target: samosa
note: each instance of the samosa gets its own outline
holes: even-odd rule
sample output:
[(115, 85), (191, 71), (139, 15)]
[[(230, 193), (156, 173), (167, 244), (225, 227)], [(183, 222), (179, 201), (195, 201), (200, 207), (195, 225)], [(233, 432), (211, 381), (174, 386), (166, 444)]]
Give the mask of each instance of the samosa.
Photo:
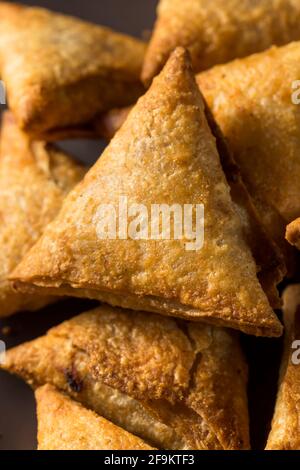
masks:
[[(279, 48), (274, 47), (264, 52), (218, 66), (197, 75), (197, 83), (226, 142), (229, 151), (239, 167), (242, 178), (255, 205), (262, 223), (270, 238), (274, 240), (284, 256), (290, 277), (297, 270), (296, 253), (285, 240), (286, 226), (300, 216), (300, 161), (298, 157), (300, 145), (300, 128), (299, 85), (300, 41)], [(129, 108), (111, 111), (97, 120), (95, 126), (98, 132), (106, 137), (111, 137), (120, 128), (129, 112)], [(291, 244), (297, 245), (299, 236), (299, 221), (288, 227), (287, 237)]]
[(300, 218), (298, 218), (292, 222), (287, 226), (286, 233), (286, 238), (290, 244), (294, 246), (299, 249), (300, 249)]
[(148, 83), (160, 72), (172, 51), (178, 46), (186, 47), (190, 51), (195, 72), (199, 72), (208, 69), (217, 64), (227, 63), (231, 60), (262, 51), (273, 45), (283, 45), (300, 38), (300, 3), (296, 0), (183, 0), (160, 0), (157, 11), (157, 20), (144, 63), (142, 75), (143, 80)]
[(46, 385), (37, 389), (35, 393), (37, 404), (38, 432), (38, 450), (151, 450), (151, 447), (137, 437), (120, 428), (103, 418), (99, 416), (93, 411), (87, 409), (50, 385)]
[(67, 194), (84, 176), (85, 168), (70, 157), (54, 146), (42, 141), (33, 141), (18, 128), (11, 113), (5, 112), (2, 117), (0, 140), (0, 203), (1, 207), (0, 216), (0, 317), (6, 316), (21, 310), (35, 310), (41, 307), (53, 299), (42, 296), (23, 294), (15, 291), (8, 277), (23, 257), (40, 237), (47, 224), (54, 219), (61, 207), (64, 198)]
[[(41, 293), (55, 295), (70, 295), (93, 298), (126, 308), (148, 311), (235, 328), (250, 334), (272, 336), (282, 335), (282, 326), (272, 310), (257, 278), (256, 266), (243, 232), (242, 224), (230, 195), (230, 190), (221, 167), (215, 141), (207, 122), (203, 100), (197, 87), (186, 51), (180, 48), (174, 52), (162, 73), (133, 109), (126, 122), (85, 178), (66, 199), (61, 212), (12, 275), (16, 287), (31, 293)], [(183, 214), (189, 215), (187, 230), (180, 230), (183, 226)], [(161, 219), (165, 208), (169, 213), (169, 220)], [(159, 209), (157, 218), (151, 213)], [(107, 215), (107, 229), (104, 223)]]
[(21, 128), (36, 138), (44, 138), (47, 133), (60, 135), (69, 128), (71, 135), (82, 134), (81, 126), (85, 126), (99, 113), (114, 107), (134, 103), (143, 90), (139, 77), (143, 61), (145, 46), (143, 42), (125, 35), (117, 33), (107, 28), (91, 24), (72, 17), (52, 12), (43, 8), (29, 7), (0, 1), (0, 75), (5, 84), (9, 106)]
[(258, 54), (220, 66), (198, 75), (197, 81), (239, 167), (244, 181), (266, 229), (284, 253), (290, 273), (295, 269), (295, 254), (284, 238), (286, 226), (300, 215), (300, 162), (299, 158), (300, 138), (300, 107), (296, 103), (298, 91), (293, 87), (300, 74), (300, 42), (296, 42), (280, 48), (274, 47), (265, 52)]
[(241, 350), (236, 332), (211, 326), (180, 321), (145, 312), (133, 312), (103, 305), (92, 311), (82, 314), (51, 329), (47, 335), (7, 351), (3, 367), (10, 372), (18, 374), (35, 388), (47, 383), (51, 384), (118, 426), (139, 437), (154, 447), (162, 449), (173, 449), (232, 450), (249, 448), (249, 432), (247, 398), (247, 366)]

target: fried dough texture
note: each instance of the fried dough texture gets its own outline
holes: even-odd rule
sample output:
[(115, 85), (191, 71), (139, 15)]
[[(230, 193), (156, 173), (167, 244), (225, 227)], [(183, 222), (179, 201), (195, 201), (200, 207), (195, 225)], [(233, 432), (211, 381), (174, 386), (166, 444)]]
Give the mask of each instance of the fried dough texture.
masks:
[(143, 91), (139, 78), (145, 50), (145, 46), (143, 42), (125, 35), (119, 34), (107, 28), (91, 24), (72, 17), (52, 12), (42, 8), (28, 7), (0, 1), (0, 73), (6, 87), (9, 106), (16, 118), (18, 125), (36, 138), (45, 138), (47, 133), (60, 135), (63, 129), (69, 129), (72, 137), (76, 129), (80, 134), (80, 125), (84, 125), (90, 121), (99, 113), (114, 107), (134, 103)]
[(82, 314), (51, 329), (47, 335), (7, 351), (4, 369), (23, 377), (34, 389), (49, 382), (100, 415), (157, 448), (166, 449), (243, 449), (249, 446), (247, 398), (247, 368), (236, 333), (229, 330), (200, 324), (188, 323), (144, 312), (133, 312), (107, 306), (101, 306), (95, 310)]
[(220, 64), (264, 50), (273, 45), (283, 45), (300, 38), (300, 6), (298, 0), (160, 0), (158, 7), (156, 25), (146, 55), (142, 75), (144, 82), (148, 84), (162, 69), (172, 51), (178, 46), (186, 47), (190, 51), (195, 72), (199, 72), (210, 68), (215, 65)]
[(151, 450), (152, 448), (139, 438), (118, 427), (94, 412), (85, 408), (79, 403), (73, 400), (65, 394), (59, 391), (50, 385), (46, 385), (37, 389), (35, 393), (37, 404), (38, 430), (38, 450)]
[(53, 300), (51, 297), (33, 296), (16, 292), (8, 278), (9, 275), (42, 234), (47, 224), (54, 219), (61, 207), (63, 200), (68, 193), (84, 176), (85, 169), (70, 157), (57, 148), (42, 141), (31, 141), (28, 136), (19, 130), (11, 113), (5, 112), (2, 118), (0, 141), (0, 247), (0, 317), (7, 316), (21, 310), (36, 310)]

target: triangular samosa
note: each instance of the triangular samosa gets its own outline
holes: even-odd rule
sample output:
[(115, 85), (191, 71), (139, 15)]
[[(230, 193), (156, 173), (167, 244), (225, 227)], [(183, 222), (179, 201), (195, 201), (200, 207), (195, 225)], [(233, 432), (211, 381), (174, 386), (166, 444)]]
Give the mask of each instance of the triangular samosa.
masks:
[(237, 60), (225, 65), (216, 67), (199, 75), (197, 81), (241, 171), (243, 179), (265, 226), (269, 233), (285, 253), (290, 270), (293, 268), (294, 257), (293, 250), (284, 239), (286, 225), (300, 215), (300, 161), (299, 157), (300, 143), (300, 107), (297, 102), (299, 91), (295, 85), (300, 73), (300, 41), (280, 48), (274, 47), (267, 51), (241, 60)]
[(298, 1), (292, 0), (175, 0), (160, 0), (157, 12), (158, 17), (145, 59), (142, 76), (145, 82), (149, 83), (153, 77), (159, 73), (173, 50), (178, 46), (187, 47), (191, 55), (194, 68), (197, 73), (218, 64), (225, 63), (231, 60), (264, 50), (273, 45), (283, 45), (300, 38), (300, 5)]
[(269, 450), (300, 450), (300, 410), (299, 406), (300, 400), (300, 285), (288, 286), (284, 294), (284, 309), (285, 337), (285, 343), (281, 366), (279, 381), (279, 387), (274, 415), (266, 449)]
[[(284, 257), (278, 246), (268, 233), (263, 225), (261, 220), (241, 177), (240, 171), (235, 162), (227, 143), (224, 138), (208, 107), (206, 105), (206, 113), (210, 127), (216, 140), (217, 146), (221, 160), (221, 164), (231, 191), (231, 196), (233, 201), (237, 208), (242, 221), (244, 233), (258, 268), (258, 278), (267, 296), (270, 303), (273, 308), (280, 308), (282, 304), (278, 293), (277, 286), (283, 279), (286, 274), (286, 267)], [(95, 125), (96, 133), (109, 141), (122, 126), (129, 114), (131, 107), (125, 107), (112, 110), (100, 116)]]
[(247, 366), (241, 351), (237, 334), (229, 330), (171, 319), (144, 312), (135, 312), (104, 306), (80, 315), (50, 330), (47, 335), (7, 351), (4, 369), (19, 375), (35, 388), (47, 383), (52, 384), (100, 415), (156, 447), (163, 449), (247, 449), (249, 445), (247, 398)]
[(132, 104), (143, 91), (139, 78), (143, 60), (145, 47), (143, 42), (125, 35), (116, 33), (107, 28), (87, 23), (78, 19), (55, 13), (45, 9), (0, 2), (0, 75), (5, 84), (9, 106), (16, 118), (19, 126), (36, 137), (40, 137), (47, 131), (51, 131), (85, 124), (93, 119), (98, 113), (116, 106)]
[(118, 427), (105, 419), (99, 416), (94, 412), (85, 408), (80, 404), (72, 400), (67, 396), (48, 384), (36, 390), (35, 395), (37, 403), (38, 435), (38, 450), (149, 450), (153, 449), (139, 438)]
[(20, 310), (34, 310), (39, 308), (50, 300), (43, 297), (33, 296), (16, 292), (8, 280), (9, 275), (32, 246), (40, 237), (46, 225), (56, 216), (60, 209), (65, 196), (83, 176), (85, 171), (83, 167), (55, 147), (40, 141), (33, 142), (16, 126), (13, 116), (7, 111), (2, 117), (0, 143), (0, 241), (0, 317), (8, 315)]
[[(12, 275), (16, 286), (30, 292), (95, 298), (116, 305), (137, 310), (143, 310), (236, 328), (249, 334), (273, 336), (281, 335), (282, 327), (270, 306), (257, 278), (255, 263), (243, 233), (242, 224), (230, 196), (230, 190), (222, 170), (215, 142), (205, 116), (204, 105), (193, 75), (189, 60), (184, 50), (179, 48), (174, 53), (161, 74), (131, 112), (126, 122), (85, 178), (66, 199), (60, 214)], [(103, 228), (106, 209), (115, 227)], [(169, 220), (161, 215), (165, 207), (169, 212)], [(183, 219), (191, 225), (183, 232)], [(154, 214), (159, 209), (159, 218)]]

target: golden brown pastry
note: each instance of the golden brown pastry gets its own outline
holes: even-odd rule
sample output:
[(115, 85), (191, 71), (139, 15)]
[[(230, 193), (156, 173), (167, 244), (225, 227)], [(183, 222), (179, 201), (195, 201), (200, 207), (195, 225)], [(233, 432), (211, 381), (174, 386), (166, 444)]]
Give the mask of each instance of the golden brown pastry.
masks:
[(220, 156), (221, 164), (229, 186), (232, 200), (242, 223), (243, 234), (245, 238), (257, 265), (257, 276), (270, 303), (273, 308), (279, 308), (283, 305), (277, 289), (277, 285), (281, 282), (286, 274), (286, 267), (283, 255), (276, 244), (267, 233), (255, 208), (245, 185), (242, 179), (240, 171), (236, 164), (225, 139), (210, 110), (206, 105), (205, 112), (210, 128), (216, 140), (217, 148)]
[[(135, 310), (145, 310), (192, 320), (233, 327), (250, 334), (272, 336), (282, 335), (282, 327), (270, 306), (256, 276), (256, 266), (244, 237), (241, 222), (230, 197), (230, 191), (221, 167), (215, 143), (205, 116), (204, 105), (193, 75), (185, 50), (179, 48), (174, 53), (162, 73), (132, 111), (126, 122), (85, 178), (67, 198), (59, 215), (11, 276), (16, 286), (27, 292), (95, 298), (111, 304)], [(136, 203), (142, 204), (150, 215), (154, 204), (178, 205), (182, 208), (186, 204), (196, 205), (202, 203), (205, 208), (204, 246), (187, 247), (188, 239), (175, 239), (173, 230), (169, 239), (149, 239), (152, 232), (152, 218), (148, 218), (148, 239), (133, 239), (126, 233), (113, 239), (99, 236), (99, 211), (106, 204), (120, 216), (121, 207), (120, 198), (125, 198), (129, 208)], [(197, 235), (202, 231), (198, 225)]]
[[(239, 168), (235, 164), (233, 156), (226, 141), (219, 127), (215, 121), (208, 107), (206, 107), (206, 115), (213, 134), (216, 140), (222, 167), (231, 191), (231, 196), (241, 218), (243, 227), (243, 231), (255, 260), (258, 268), (258, 277), (272, 307), (277, 308), (281, 308), (281, 300), (278, 295), (277, 286), (283, 279), (286, 274), (286, 269), (284, 257), (280, 249), (265, 228), (242, 180)], [(97, 129), (97, 134), (110, 141), (115, 134), (122, 126), (131, 111), (132, 107), (124, 107), (126, 108), (115, 109), (108, 112), (99, 117), (95, 123), (95, 129)]]
[(0, 68), (1, 76), (5, 83), (10, 107), (14, 114), (20, 127), (40, 138), (47, 131), (59, 130), (63, 128), (77, 126), (93, 119), (97, 113), (118, 106), (127, 105), (134, 102), (143, 91), (139, 78), (144, 55), (145, 45), (139, 40), (114, 32), (109, 29), (84, 22), (78, 19), (51, 12), (45, 9), (27, 7), (0, 1)]
[(298, 218), (287, 226), (286, 234), (286, 238), (290, 244), (296, 247), (300, 250), (300, 218)]
[(63, 199), (70, 190), (84, 176), (84, 168), (77, 164), (69, 157), (54, 147), (42, 142), (32, 142), (23, 132), (18, 129), (12, 115), (8, 112), (4, 112), (2, 120), (0, 143), (0, 261), (0, 317), (12, 314), (20, 310), (27, 310), (38, 309), (50, 300), (43, 297), (17, 293), (8, 280), (8, 276), (32, 246), (40, 237), (45, 227), (56, 215), (61, 207)]
[(300, 285), (288, 286), (284, 294), (284, 321), (286, 329), (285, 332), (285, 344), (280, 373), (279, 386), (275, 411), (269, 436), (266, 449), (269, 450), (300, 450), (300, 411), (299, 407), (300, 399)]
[[(258, 277), (272, 307), (277, 308), (281, 308), (281, 300), (278, 295), (277, 286), (283, 279), (286, 274), (286, 267), (284, 257), (278, 246), (271, 236), (264, 227), (257, 211), (241, 177), (240, 171), (235, 162), (232, 154), (227, 143), (224, 138), (220, 129), (213, 117), (208, 107), (206, 105), (206, 115), (210, 127), (213, 134), (216, 139), (217, 147), (220, 156), (222, 168), (224, 172), (231, 191), (231, 197), (239, 213), (242, 223), (244, 233), (258, 268)], [(126, 108), (115, 109), (100, 116), (95, 123), (95, 129), (97, 129), (97, 133), (109, 141), (122, 126), (131, 111), (132, 107), (124, 107)]]
[(199, 324), (182, 322), (144, 312), (134, 312), (104, 306), (80, 315), (50, 330), (47, 335), (7, 351), (4, 368), (23, 377), (33, 388), (49, 383), (66, 392), (74, 398), (115, 424), (138, 436), (155, 447), (163, 449), (243, 449), (249, 447), (247, 400), (246, 392), (247, 369), (236, 334), (228, 330)]
[(198, 75), (197, 81), (218, 124), (241, 171), (243, 179), (270, 236), (274, 238), (285, 254), (289, 265), (292, 249), (284, 239), (286, 225), (300, 215), (300, 161), (299, 157), (300, 141), (300, 106), (292, 102), (293, 89), (291, 84), (300, 77), (300, 41), (280, 48), (274, 47), (263, 53), (255, 55), (220, 66)]
[(92, 411), (87, 409), (50, 385), (46, 385), (37, 389), (35, 393), (37, 404), (38, 432), (38, 450), (151, 450), (152, 448), (139, 438), (116, 426)]
[(264, 50), (274, 44), (281, 45), (300, 39), (300, 5), (298, 0), (172, 0), (160, 0), (157, 13), (158, 17), (145, 59), (142, 76), (143, 80), (148, 83), (159, 73), (172, 51), (178, 46), (187, 47), (190, 51), (195, 72), (199, 72), (218, 64), (225, 63), (233, 59)]

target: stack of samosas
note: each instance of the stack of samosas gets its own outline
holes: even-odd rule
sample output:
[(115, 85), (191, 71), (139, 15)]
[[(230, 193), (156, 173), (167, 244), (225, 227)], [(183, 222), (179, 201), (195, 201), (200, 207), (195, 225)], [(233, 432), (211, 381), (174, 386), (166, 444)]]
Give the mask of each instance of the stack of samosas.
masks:
[[(19, 312), (37, 310), (64, 297), (95, 299), (100, 305), (50, 329), (46, 335), (8, 350), (2, 369), (21, 376), (35, 391), (38, 421), (38, 448), (42, 450), (238, 450), (250, 448), (247, 386), (249, 369), (239, 339), (244, 335), (285, 338), (281, 369), (278, 373), (278, 396), (266, 449), (300, 449), (300, 353), (296, 352), (300, 333), (300, 285), (290, 285), (283, 293), (281, 282), (293, 284), (299, 273), (300, 225), (300, 107), (293, 97), (300, 77), (300, 3), (290, 0), (160, 0), (154, 29), (149, 44), (103, 27), (39, 8), (0, 2), (0, 74), (6, 89), (9, 110), (2, 114), (0, 145), (0, 318)], [(101, 136), (110, 141), (98, 161), (88, 170), (56, 146), (59, 139)], [(202, 242), (191, 248), (194, 230), (175, 237), (177, 208), (191, 207), (191, 217), (201, 207)], [(153, 206), (169, 209), (174, 231), (164, 231), (162, 218), (158, 220), (159, 234), (152, 236), (153, 223), (144, 213), (152, 214)], [(120, 202), (125, 200), (132, 228), (121, 227)], [(98, 225), (105, 219), (102, 208), (119, 229), (103, 233)], [(276, 314), (283, 309), (284, 326)]]

